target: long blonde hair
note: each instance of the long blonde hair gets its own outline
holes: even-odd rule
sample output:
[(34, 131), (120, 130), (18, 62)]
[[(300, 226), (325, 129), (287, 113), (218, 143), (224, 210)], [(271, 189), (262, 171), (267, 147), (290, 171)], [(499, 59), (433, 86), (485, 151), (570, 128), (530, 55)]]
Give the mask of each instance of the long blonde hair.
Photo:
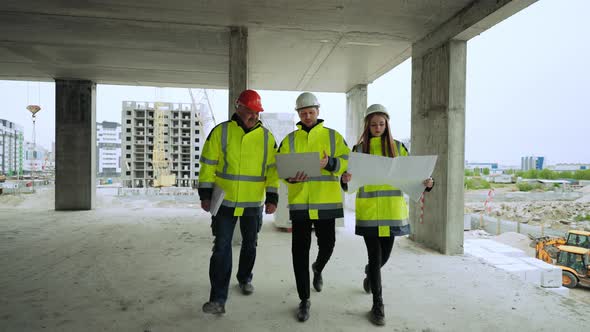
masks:
[(370, 140), (371, 136), (370, 129), (370, 122), (374, 116), (383, 116), (386, 120), (386, 129), (381, 136), (382, 155), (385, 156), (394, 158), (399, 156), (399, 152), (391, 133), (389, 125), (389, 117), (384, 113), (379, 112), (370, 114), (365, 118), (364, 129), (356, 145), (361, 145), (362, 151), (358, 151), (365, 153), (370, 153)]

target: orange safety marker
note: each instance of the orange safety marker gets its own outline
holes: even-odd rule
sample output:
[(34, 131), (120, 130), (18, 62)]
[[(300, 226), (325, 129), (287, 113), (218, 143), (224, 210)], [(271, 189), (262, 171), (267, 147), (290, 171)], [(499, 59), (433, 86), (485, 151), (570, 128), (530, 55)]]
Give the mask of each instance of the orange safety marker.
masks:
[(419, 202), (420, 200), (420, 224), (424, 223), (423, 222), (424, 210), (425, 196), (425, 192), (422, 192), (421, 196)]
[(488, 215), (491, 211), (491, 203), (495, 194), (495, 192), (493, 188), (489, 190), (488, 195), (484, 203), (484, 210), (487, 211)]

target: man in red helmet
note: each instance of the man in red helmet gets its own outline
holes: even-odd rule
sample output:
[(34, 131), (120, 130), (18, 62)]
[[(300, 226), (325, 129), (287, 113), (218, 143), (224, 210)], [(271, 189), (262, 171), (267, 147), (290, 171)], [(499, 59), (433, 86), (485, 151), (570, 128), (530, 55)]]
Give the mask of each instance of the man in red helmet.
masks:
[(257, 235), (262, 224), (262, 214), (263, 206), (267, 214), (274, 214), (278, 201), (278, 191), (279, 181), (275, 163), (275, 156), (277, 147), (273, 134), (259, 122), (259, 113), (263, 111), (260, 95), (255, 90), (244, 90), (234, 104), (236, 109), (231, 119), (216, 126), (209, 135), (205, 143), (200, 160), (201, 165), (198, 189), (202, 208), (209, 213), (214, 187), (223, 190), (224, 197), (216, 214), (212, 216), (212, 232), (215, 237), (209, 269), (209, 275), (211, 286), (209, 301), (204, 304), (202, 309), (205, 313), (224, 314), (232, 268), (232, 252), (231, 243), (236, 223), (239, 217), (242, 240), (237, 278), (241, 292), (245, 295), (250, 295), (255, 290), (252, 285), (253, 269), (256, 255)]

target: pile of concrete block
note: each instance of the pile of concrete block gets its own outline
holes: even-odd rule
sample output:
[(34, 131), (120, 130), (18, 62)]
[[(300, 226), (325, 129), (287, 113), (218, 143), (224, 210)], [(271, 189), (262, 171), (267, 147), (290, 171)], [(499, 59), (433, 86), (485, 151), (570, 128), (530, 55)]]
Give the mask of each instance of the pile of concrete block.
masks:
[(466, 254), (479, 258), (491, 265), (517, 276), (521, 279), (536, 285), (563, 295), (567, 295), (569, 290), (562, 286), (562, 269), (532, 257), (528, 257), (524, 251), (489, 239), (466, 239), (464, 243), (464, 250)]

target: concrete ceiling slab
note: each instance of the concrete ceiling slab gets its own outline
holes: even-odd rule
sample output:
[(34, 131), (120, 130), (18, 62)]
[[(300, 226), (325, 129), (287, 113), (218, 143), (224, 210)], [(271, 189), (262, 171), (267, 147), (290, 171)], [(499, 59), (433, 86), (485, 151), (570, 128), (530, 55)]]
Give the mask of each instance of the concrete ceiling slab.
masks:
[(473, 5), (473, 0), (440, 1), (436, 0), (379, 0), (365, 1), (331, 0), (324, 1), (206, 0), (148, 0), (139, 2), (131, 0), (51, 1), (38, 0), (4, 0), (0, 6), (0, 79), (27, 79), (50, 80), (57, 78), (76, 78), (93, 80), (99, 83), (169, 86), (192, 86), (226, 88), (228, 80), (229, 26), (245, 26), (249, 28), (249, 85), (257, 89), (345, 92), (357, 84), (371, 82), (409, 57), (412, 45), (425, 37), (466, 8)]

